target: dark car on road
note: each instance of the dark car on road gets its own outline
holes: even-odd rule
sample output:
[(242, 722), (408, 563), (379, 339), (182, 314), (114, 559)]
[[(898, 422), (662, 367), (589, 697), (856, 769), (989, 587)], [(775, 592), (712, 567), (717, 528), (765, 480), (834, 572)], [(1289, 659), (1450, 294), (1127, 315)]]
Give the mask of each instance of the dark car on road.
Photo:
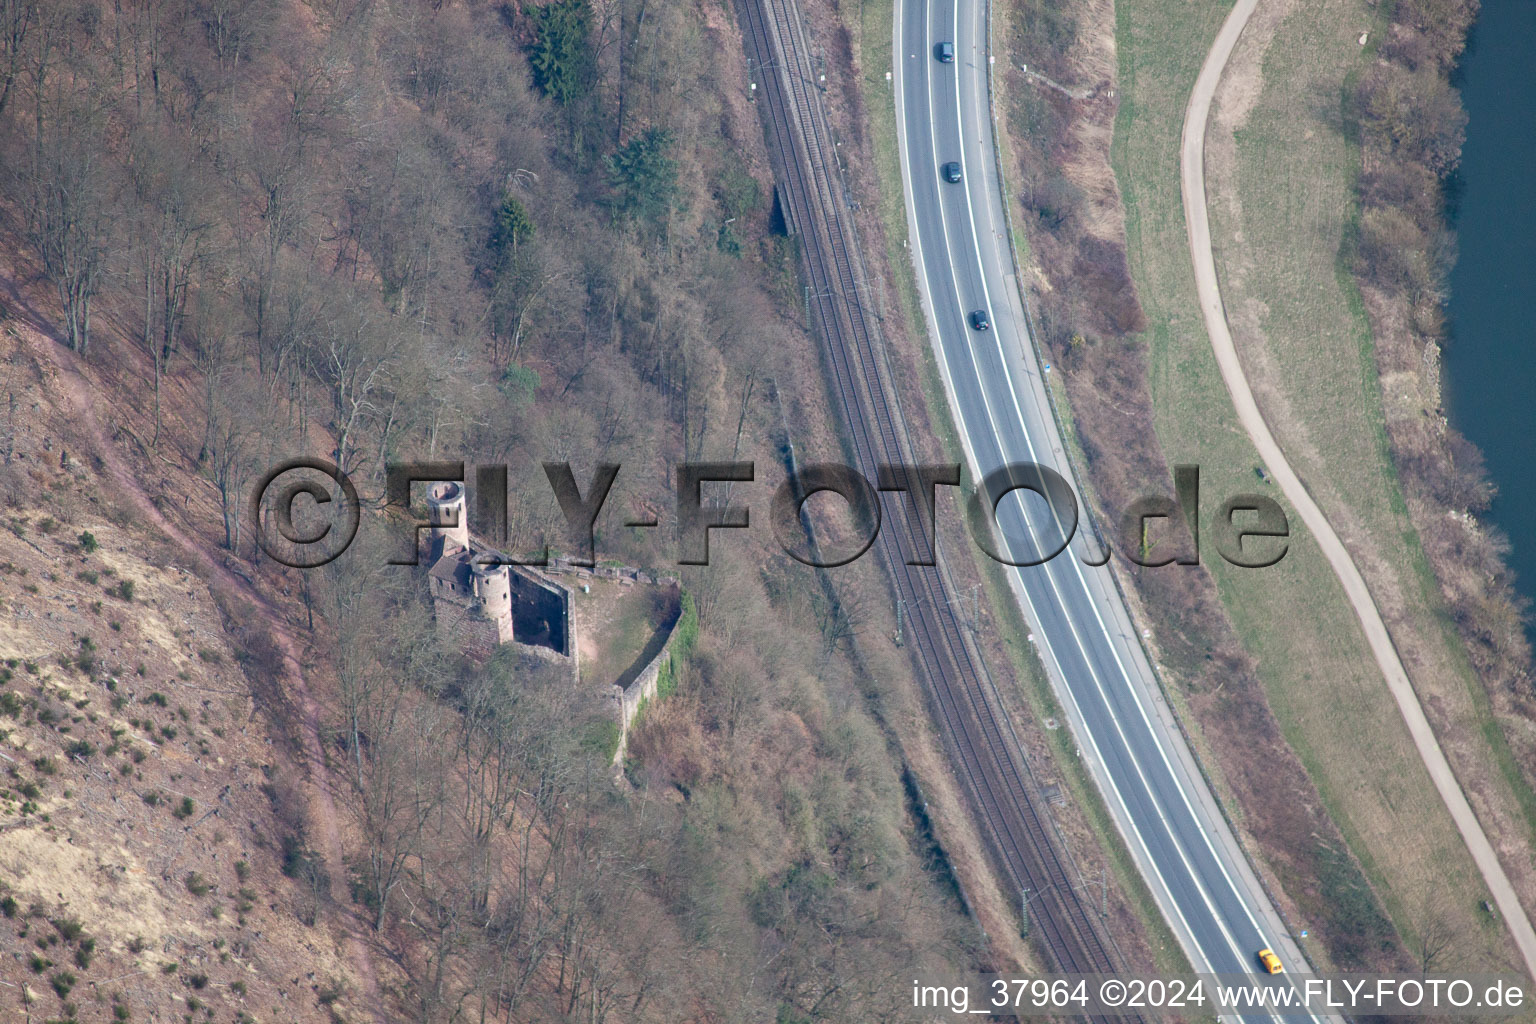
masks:
[(935, 57), (939, 62), (948, 63), (954, 62), (955, 58), (955, 50), (953, 42), (946, 41), (938, 44), (935, 50)]
[(982, 309), (978, 309), (971, 312), (969, 316), (970, 326), (977, 331), (987, 331), (990, 327), (990, 321), (986, 310)]
[(954, 183), (959, 183), (962, 179), (962, 172), (960, 163), (956, 162), (947, 162), (941, 166), (941, 174), (945, 182)]

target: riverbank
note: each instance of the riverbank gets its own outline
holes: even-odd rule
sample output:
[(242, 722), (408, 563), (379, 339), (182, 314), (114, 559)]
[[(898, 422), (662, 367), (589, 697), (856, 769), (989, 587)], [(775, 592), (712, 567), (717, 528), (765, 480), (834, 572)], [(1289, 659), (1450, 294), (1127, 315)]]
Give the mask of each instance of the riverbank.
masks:
[[(1528, 128), (1536, 119), (1536, 80), (1511, 70), (1529, 67), (1536, 54), (1536, 5), (1516, 0), (1486, 0), (1456, 76), (1469, 122), (1461, 162), (1449, 186), (1458, 254), (1450, 279), (1449, 303), (1450, 337), (1445, 356), (1445, 403), (1451, 423), (1482, 453), (1498, 494), (1484, 518), (1512, 541), (1504, 562), (1513, 572), (1513, 584), (1526, 602), (1536, 593), (1536, 542), (1527, 531), (1536, 502), (1536, 474), (1531, 474), (1528, 439), (1536, 434), (1536, 406), (1529, 401), (1529, 382), (1536, 373), (1536, 354), (1529, 345), (1531, 327), (1523, 300), (1529, 268), (1536, 265), (1536, 206), (1529, 201), (1529, 168), (1536, 160), (1536, 140)], [(1533, 633), (1527, 621), (1527, 641)]]
[[(1501, 540), (1478, 520), (1487, 511), (1492, 490), (1481, 455), (1448, 423), (1442, 398), (1441, 353), (1446, 339), (1445, 278), (1454, 249), (1447, 231), (1445, 181), (1457, 166), (1465, 136), (1466, 117), (1451, 83), (1478, 0), (1433, 4), (1426, 0), (1400, 3), (1376, 61), (1357, 81), (1346, 110), (1359, 134), (1364, 162), (1358, 189), (1360, 212), (1351, 264), (1375, 339), (1390, 446), (1427, 556), (1471, 662), (1501, 712), (1520, 718), (1528, 727), (1510, 732), (1510, 741), (1528, 779), (1536, 769), (1536, 740), (1529, 725), (1536, 716), (1528, 698), (1531, 657)], [(1514, 153), (1498, 156), (1523, 169)]]
[[(1278, 0), (1263, 5), (1241, 40), (1220, 90), (1207, 146), (1212, 225), (1223, 292), (1245, 368), (1282, 446), (1345, 539), (1390, 614), (1389, 624), (1480, 818), (1502, 821), (1509, 849), (1529, 849), (1521, 821), (1521, 777), (1454, 630), (1436, 577), (1418, 539), (1423, 505), (1395, 468), (1390, 425), (1416, 407), (1391, 400), (1416, 379), (1388, 373), (1353, 266), (1362, 217), (1355, 184), (1363, 169), (1377, 170), (1352, 125), (1360, 81), (1381, 62), (1380, 40), (1422, 41), (1421, 35), (1389, 36), (1385, 10), (1368, 4)], [(1349, 846), (1313, 852), (1334, 866), (1323, 871), (1277, 868), (1307, 927), (1334, 906), (1329, 926), (1312, 929), (1336, 961), (1383, 962), (1400, 936), (1402, 954), (1418, 960), (1417, 937), (1450, 927), (1461, 955), (1500, 957), (1505, 938), (1478, 910), (1482, 883), (1417, 756), (1337, 580), (1294, 516), (1295, 543), (1285, 561), (1271, 570), (1244, 573), (1213, 565), (1221, 598), (1237, 626), (1284, 732)], [(1176, 63), (1214, 33), (1213, 11), (1200, 20), (1178, 3), (1126, 0), (1119, 5), (1123, 102), (1116, 138), (1116, 170), (1125, 189), (1132, 266), (1151, 324), (1152, 386), (1159, 440), (1170, 460), (1199, 462), (1214, 487), (1252, 485), (1257, 457), (1238, 425), (1200, 323), (1177, 192), (1177, 138), (1195, 67)], [(1442, 96), (1425, 80), (1397, 93), (1410, 124), (1420, 99)], [(1193, 693), (1191, 703), (1219, 698)]]
[[(1466, 723), (1483, 735), (1489, 764), (1503, 777), (1519, 807), (1506, 807), (1509, 841), (1527, 852), (1536, 838), (1536, 706), (1531, 699), (1531, 655), (1521, 603), (1507, 561), (1507, 544), (1486, 519), (1494, 489), (1480, 452), (1447, 420), (1440, 359), (1447, 340), (1446, 276), (1456, 248), (1448, 230), (1446, 185), (1460, 164), (1467, 120), (1453, 82), (1479, 5), (1478, 0), (1403, 0), (1394, 10), (1376, 60), (1355, 82), (1344, 111), (1363, 151), (1358, 190), (1360, 213), (1350, 263), (1372, 330), (1391, 454), (1447, 618), (1480, 684), (1478, 721)], [(1498, 449), (1506, 477), (1518, 485), (1530, 480), (1519, 449)], [(1523, 176), (1526, 165), (1516, 150), (1496, 149), (1482, 167), (1505, 165), (1511, 174)], [(1475, 263), (1458, 274), (1470, 302), (1478, 302)], [(1507, 218), (1511, 207), (1493, 195), (1478, 195), (1475, 204), (1491, 203), (1493, 218)], [(1464, 778), (1463, 785), (1476, 800), (1479, 788)], [(1508, 411), (1526, 404), (1517, 390)], [(1524, 191), (1524, 182), (1516, 176), (1510, 194)], [(1434, 722), (1438, 733), (1449, 731), (1443, 718)], [(1524, 125), (1510, 121), (1512, 139)], [(1529, 908), (1536, 893), (1521, 893)], [(1479, 806), (1480, 818), (1495, 809)], [(1484, 440), (1501, 440), (1494, 430)]]

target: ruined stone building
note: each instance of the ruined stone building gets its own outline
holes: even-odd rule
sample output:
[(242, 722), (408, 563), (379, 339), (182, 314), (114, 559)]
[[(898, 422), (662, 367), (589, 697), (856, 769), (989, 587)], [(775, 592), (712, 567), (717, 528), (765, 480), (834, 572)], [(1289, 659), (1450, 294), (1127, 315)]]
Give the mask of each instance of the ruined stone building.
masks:
[(469, 534), (464, 487), (457, 482), (440, 482), (430, 489), (427, 502), (430, 527), (421, 537), (420, 563), (425, 566), (439, 632), (470, 656), (484, 661), (497, 646), (511, 643), (537, 656), (569, 664), (574, 675), (577, 655), (571, 612), (572, 596), (568, 588), (528, 568), (504, 564), (506, 555), (476, 542)]
[(531, 567), (504, 564), (507, 556), (474, 540), (468, 531), (465, 488), (456, 482), (439, 482), (429, 489), (427, 501), (429, 528), (421, 534), (418, 561), (425, 571), (438, 631), (444, 640), (480, 663), (490, 658), (497, 647), (508, 644), (567, 669), (573, 682), (579, 677), (573, 591), (550, 576), (572, 574), (584, 593), (589, 587), (582, 579), (608, 578), (622, 585), (644, 585), (669, 595), (670, 613), (659, 625), (662, 646), (635, 652), (648, 658), (644, 665), (637, 663), (615, 679), (597, 680), (594, 685), (607, 684), (613, 717), (619, 728), (613, 764), (622, 765), (630, 728), (646, 702), (657, 698), (662, 674), (673, 670), (671, 641), (683, 606), (679, 580), (623, 567), (586, 568), (555, 561), (543, 572)]

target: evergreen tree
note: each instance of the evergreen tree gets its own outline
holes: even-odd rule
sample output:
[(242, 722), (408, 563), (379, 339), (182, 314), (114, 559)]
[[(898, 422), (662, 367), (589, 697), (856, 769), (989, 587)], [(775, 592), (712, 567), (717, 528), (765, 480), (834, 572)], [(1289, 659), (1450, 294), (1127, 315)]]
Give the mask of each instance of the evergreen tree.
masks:
[(533, 10), (532, 16), (536, 37), (529, 54), (534, 83), (539, 90), (563, 106), (568, 105), (588, 92), (592, 80), (593, 60), (589, 39), (591, 27), (590, 9), (586, 0), (558, 0)]
[(610, 185), (615, 190), (615, 207), (620, 213), (659, 226), (664, 219), (677, 192), (678, 163), (671, 155), (673, 139), (669, 130), (652, 128), (633, 138), (608, 159)]
[(520, 244), (530, 241), (535, 233), (535, 225), (525, 207), (512, 194), (505, 194), (496, 212), (487, 244), (494, 266), (498, 269), (506, 266), (516, 253)]

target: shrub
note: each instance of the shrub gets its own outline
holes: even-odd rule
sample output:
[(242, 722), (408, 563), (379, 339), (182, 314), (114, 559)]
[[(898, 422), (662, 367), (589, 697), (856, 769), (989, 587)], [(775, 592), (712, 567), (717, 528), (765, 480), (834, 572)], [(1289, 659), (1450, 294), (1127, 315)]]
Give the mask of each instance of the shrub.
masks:
[(582, 736), (581, 745), (583, 749), (607, 761), (612, 759), (617, 752), (620, 740), (620, 728), (618, 723), (610, 719), (603, 719), (590, 724)]
[(498, 386), (504, 397), (514, 406), (522, 406), (530, 402), (541, 382), (538, 373), (533, 369), (513, 364), (506, 369)]
[(285, 835), (282, 840), (282, 871), (285, 876), (291, 878), (298, 878), (302, 877), (310, 863), (311, 859), (309, 852), (299, 837), (292, 835)]
[(675, 656), (670, 656), (658, 667), (657, 680), (657, 696), (661, 699), (666, 699), (675, 693), (677, 686), (677, 678), (674, 666)]
[(189, 892), (198, 897), (205, 897), (212, 889), (212, 884), (205, 879), (200, 873), (193, 871), (186, 875), (184, 881), (185, 886)]
[(77, 978), (75, 974), (69, 971), (61, 971), (54, 974), (50, 979), (51, 985), (61, 999), (66, 998), (76, 983)]
[(697, 644), (699, 628), (697, 609), (692, 595), (684, 592), (681, 598), (681, 611), (674, 629), (672, 648), (674, 655), (684, 659), (691, 655)]
[(135, 583), (131, 580), (122, 580), (116, 589), (116, 593), (119, 598), (127, 602), (131, 602), (134, 598), (135, 590)]
[(174, 815), (179, 819), (185, 819), (191, 817), (195, 810), (195, 803), (191, 797), (183, 797), (174, 811)]

